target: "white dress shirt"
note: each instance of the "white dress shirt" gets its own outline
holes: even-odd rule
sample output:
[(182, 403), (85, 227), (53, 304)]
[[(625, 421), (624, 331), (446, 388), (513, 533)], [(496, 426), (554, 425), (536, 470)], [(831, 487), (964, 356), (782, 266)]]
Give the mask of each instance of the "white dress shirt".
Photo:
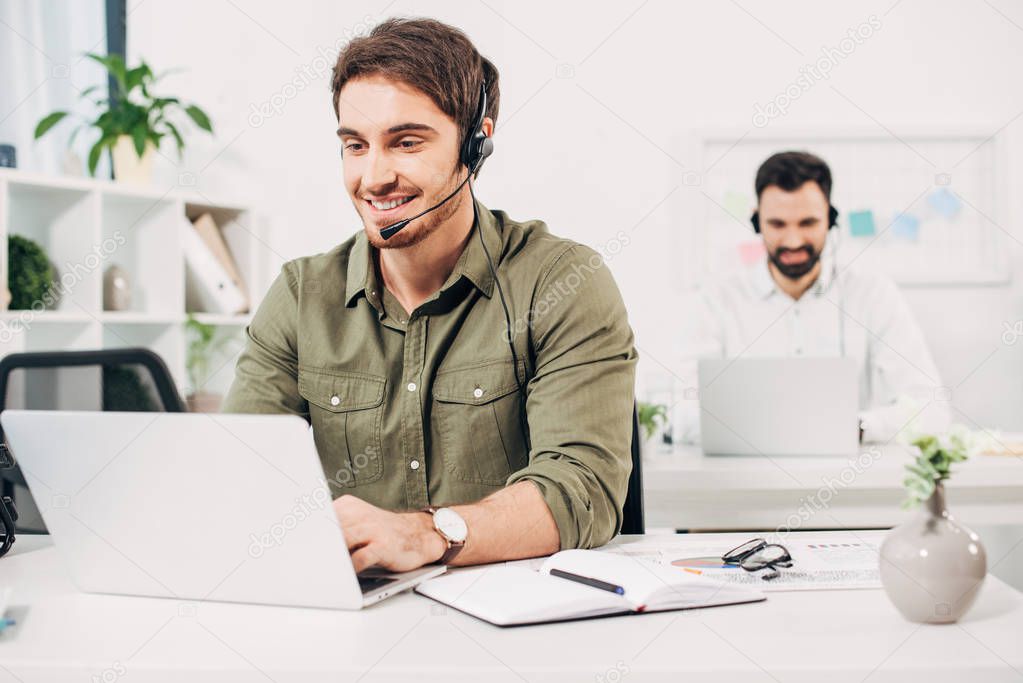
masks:
[(672, 414), (676, 432), (686, 442), (699, 441), (699, 407), (691, 388), (697, 386), (696, 363), (698, 358), (852, 356), (859, 367), (860, 417), (864, 441), (889, 441), (903, 429), (940, 431), (947, 428), (949, 418), (948, 397), (922, 334), (898, 288), (887, 277), (850, 268), (840, 269), (836, 280), (830, 257), (822, 259), (821, 275), (797, 301), (778, 288), (769, 271), (767, 261), (734, 272), (700, 289), (692, 303), (694, 313), (685, 320), (681, 353), (683, 392)]

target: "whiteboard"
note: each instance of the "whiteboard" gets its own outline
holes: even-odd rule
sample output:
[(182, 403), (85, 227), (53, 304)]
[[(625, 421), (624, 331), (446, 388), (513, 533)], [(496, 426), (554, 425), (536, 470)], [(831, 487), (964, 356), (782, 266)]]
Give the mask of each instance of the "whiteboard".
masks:
[(763, 134), (716, 132), (701, 135), (696, 142), (702, 163), (696, 212), (702, 218), (684, 230), (685, 248), (697, 250), (696, 258), (687, 260), (703, 272), (693, 274), (697, 279), (763, 258), (761, 241), (753, 232), (748, 219), (756, 204), (754, 178), (759, 165), (773, 153), (786, 150), (806, 150), (825, 159), (833, 176), (832, 203), (840, 212), (838, 227), (839, 262), (882, 271), (900, 284), (911, 286), (944, 286), (958, 284), (992, 285), (1009, 283), (1011, 271), (1006, 244), (1011, 239), (999, 217), (1004, 212), (998, 165), (1002, 147), (999, 139), (982, 133), (925, 133), (898, 137), (883, 130), (875, 132), (818, 131)]

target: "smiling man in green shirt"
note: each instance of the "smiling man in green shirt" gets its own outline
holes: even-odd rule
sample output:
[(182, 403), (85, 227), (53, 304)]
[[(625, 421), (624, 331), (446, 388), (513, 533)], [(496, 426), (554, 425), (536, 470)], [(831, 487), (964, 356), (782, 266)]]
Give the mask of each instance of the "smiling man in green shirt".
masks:
[[(287, 262), (253, 318), (224, 411), (298, 414), (309, 420), (356, 570), (376, 565), (399, 572), (437, 561), (470, 564), (539, 556), (563, 548), (601, 546), (619, 530), (629, 474), (636, 352), (621, 297), (600, 253), (552, 235), (540, 221), (518, 222), (475, 201), (469, 180), (487, 155), (499, 103), (498, 72), (459, 30), (432, 20), (389, 20), (347, 45), (335, 65), (332, 86), (347, 187), (365, 229), (330, 252)], [(398, 231), (385, 228), (414, 217)]]

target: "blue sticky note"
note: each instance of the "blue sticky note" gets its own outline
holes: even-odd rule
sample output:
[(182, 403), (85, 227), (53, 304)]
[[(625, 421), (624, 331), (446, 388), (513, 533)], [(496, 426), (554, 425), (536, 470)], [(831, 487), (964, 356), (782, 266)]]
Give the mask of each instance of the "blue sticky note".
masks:
[(927, 199), (928, 205), (938, 213), (946, 218), (952, 218), (960, 211), (962, 204), (958, 197), (952, 192), (946, 188), (939, 188), (930, 194)]
[(906, 213), (897, 214), (891, 226), (892, 233), (896, 238), (911, 241), (917, 241), (919, 234), (920, 221), (916, 216)]
[(868, 237), (876, 234), (876, 227), (873, 212), (869, 210), (863, 211), (854, 211), (849, 214), (849, 221), (850, 233), (852, 237)]

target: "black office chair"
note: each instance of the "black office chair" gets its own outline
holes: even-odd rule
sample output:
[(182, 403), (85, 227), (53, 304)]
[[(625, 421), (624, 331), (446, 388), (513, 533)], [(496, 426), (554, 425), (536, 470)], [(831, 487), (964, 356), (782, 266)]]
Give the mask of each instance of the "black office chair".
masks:
[(640, 445), (641, 441), (637, 408), (634, 404), (631, 449), (632, 470), (629, 478), (627, 494), (623, 509), (623, 521), (620, 534), (645, 534), (645, 528), (643, 496)]
[[(0, 411), (10, 406), (11, 375), (20, 370), (26, 375), (20, 384), (18, 407), (32, 409), (88, 409), (108, 411), (146, 411), (185, 412), (186, 408), (164, 361), (148, 348), (128, 348), (82, 351), (49, 351), (10, 354), (0, 360)], [(0, 428), (0, 479), (2, 483), (2, 497), (0, 501), (0, 534), (5, 535), (0, 544), (1, 555), (11, 533), (4, 534), (17, 519), (14, 496), (16, 486), (24, 487), (25, 495), (30, 496), (24, 476), (11, 455)], [(76, 391), (72, 394), (66, 391), (68, 378), (72, 380)], [(90, 392), (90, 380), (95, 388)], [(63, 378), (64, 386), (57, 385)], [(91, 374), (87, 368), (96, 368)]]

